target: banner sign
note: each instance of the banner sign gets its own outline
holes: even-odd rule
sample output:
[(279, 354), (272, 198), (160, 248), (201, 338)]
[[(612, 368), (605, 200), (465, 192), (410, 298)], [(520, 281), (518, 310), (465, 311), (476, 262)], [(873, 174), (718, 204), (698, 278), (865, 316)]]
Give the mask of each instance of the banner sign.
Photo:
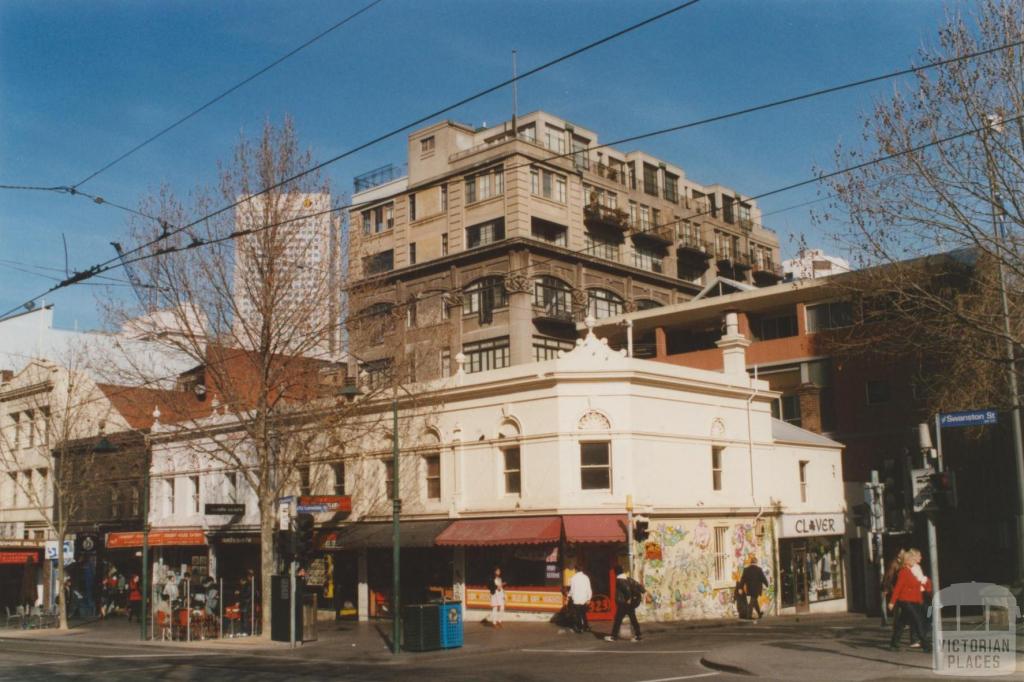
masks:
[(997, 423), (997, 411), (990, 409), (983, 409), (981, 410), (976, 410), (946, 413), (940, 413), (940, 427), (964, 427), (986, 425)]
[(204, 509), (205, 515), (245, 515), (245, 504), (225, 503), (206, 503)]
[(0, 565), (9, 565), (13, 564), (22, 565), (28, 561), (39, 562), (39, 557), (38, 551), (4, 551), (0, 550)]
[[(203, 530), (155, 530), (148, 533), (148, 546), (195, 546), (208, 544)], [(112, 532), (107, 534), (106, 547), (110, 549), (143, 547), (143, 532)]]
[(350, 512), (352, 508), (351, 496), (300, 496), (296, 507), (297, 513)]
[(780, 536), (786, 538), (793, 537), (816, 536), (845, 535), (845, 519), (843, 513), (831, 513), (829, 514), (783, 514), (781, 518), (782, 529)]

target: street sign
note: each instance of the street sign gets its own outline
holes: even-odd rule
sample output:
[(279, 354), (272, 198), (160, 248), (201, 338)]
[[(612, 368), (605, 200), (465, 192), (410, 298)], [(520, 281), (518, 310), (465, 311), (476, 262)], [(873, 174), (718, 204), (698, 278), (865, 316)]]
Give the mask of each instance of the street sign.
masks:
[(948, 428), (953, 427), (964, 427), (986, 425), (997, 423), (997, 411), (990, 409), (975, 410), (945, 413), (940, 413), (940, 426)]
[(352, 508), (351, 496), (299, 496), (296, 509), (298, 513), (346, 512), (350, 512)]
[[(74, 562), (74, 553), (75, 539), (64, 539), (63, 546), (64, 562), (66, 566)], [(58, 558), (58, 540), (47, 540), (44, 546), (44, 555), (47, 560), (52, 560), (56, 561)]]
[(934, 508), (933, 501), (933, 492), (931, 478), (934, 470), (929, 468), (911, 470), (911, 479), (913, 499), (913, 510), (916, 512), (926, 511)]
[(225, 503), (205, 503), (205, 515), (245, 515), (245, 504)]

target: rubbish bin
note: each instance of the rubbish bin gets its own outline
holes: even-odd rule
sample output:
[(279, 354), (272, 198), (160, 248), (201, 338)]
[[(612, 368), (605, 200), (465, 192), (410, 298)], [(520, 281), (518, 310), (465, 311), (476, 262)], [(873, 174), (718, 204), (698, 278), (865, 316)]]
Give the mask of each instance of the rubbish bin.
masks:
[(403, 630), (403, 648), (412, 651), (429, 651), (441, 648), (441, 636), (439, 624), (439, 604), (405, 605), (402, 610)]
[(442, 602), (439, 607), (440, 648), (457, 648), (463, 646), (463, 615), (461, 602)]

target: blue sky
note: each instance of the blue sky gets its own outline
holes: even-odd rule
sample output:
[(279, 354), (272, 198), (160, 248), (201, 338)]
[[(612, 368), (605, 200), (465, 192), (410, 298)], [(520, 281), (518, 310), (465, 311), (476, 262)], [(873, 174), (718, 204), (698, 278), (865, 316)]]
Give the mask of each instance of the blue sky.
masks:
[[(370, 0), (301, 1), (221, 0), (112, 1), (5, 0), (0, 6), (0, 184), (72, 185), (127, 149), (358, 8)], [(330, 157), (510, 76), (511, 50), (518, 49), (520, 72), (677, 4), (663, 1), (547, 0), (385, 0), (377, 6), (82, 187), (86, 191), (130, 206), (165, 182), (180, 192), (215, 180), (216, 160), (228, 158), (241, 130), (256, 135), (264, 121), (292, 114), (301, 140), (320, 159)], [(923, 45), (932, 45), (949, 6), (937, 1), (704, 0), (696, 5), (522, 81), (519, 90), (520, 112), (544, 109), (594, 130), (607, 141), (907, 67)], [(698, 182), (724, 184), (750, 196), (808, 178), (818, 166), (830, 166), (836, 143), (858, 143), (862, 115), (896, 86), (892, 81), (631, 144), (677, 164)], [(46, 290), (65, 265), (61, 233), (67, 238), (71, 269), (81, 269), (115, 255), (108, 242), (124, 238), (125, 218), (121, 211), (67, 195), (4, 191), (0, 193), (0, 311)], [(821, 204), (772, 213), (819, 197), (812, 187), (764, 199), (765, 224), (777, 230), (787, 257), (802, 234), (811, 246), (832, 247), (827, 228), (813, 224), (808, 211)], [(96, 296), (131, 295), (127, 287), (76, 286), (54, 294), (58, 326), (97, 327)], [(404, 134), (328, 167), (335, 191), (351, 192), (352, 176), (384, 164), (404, 161)], [(512, 108), (508, 89), (475, 101), (446, 117), (473, 124), (506, 120)]]

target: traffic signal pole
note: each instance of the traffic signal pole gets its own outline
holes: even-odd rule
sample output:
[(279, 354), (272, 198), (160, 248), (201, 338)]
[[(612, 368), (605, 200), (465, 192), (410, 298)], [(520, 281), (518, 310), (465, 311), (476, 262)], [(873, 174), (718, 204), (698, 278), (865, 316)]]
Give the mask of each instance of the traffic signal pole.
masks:
[(393, 614), (393, 654), (399, 655), (401, 648), (400, 591), (401, 587), (400, 576), (400, 512), (401, 508), (400, 487), (399, 437), (398, 428), (398, 401), (396, 396), (392, 401), (393, 423), (392, 443), (393, 447), (392, 455), (393, 479), (392, 497), (393, 515), (392, 519), (393, 541), (393, 596), (392, 600)]

